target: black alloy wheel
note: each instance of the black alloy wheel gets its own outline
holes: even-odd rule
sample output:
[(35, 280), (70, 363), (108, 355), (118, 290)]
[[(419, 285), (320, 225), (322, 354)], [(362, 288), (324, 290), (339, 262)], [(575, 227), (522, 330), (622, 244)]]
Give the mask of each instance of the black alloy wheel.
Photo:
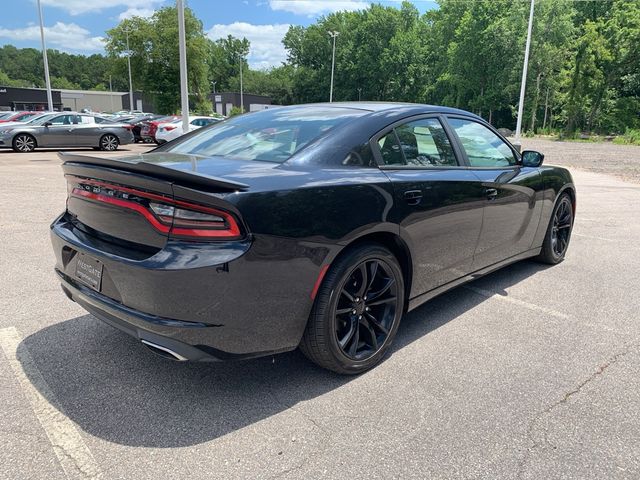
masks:
[(100, 149), (106, 151), (113, 151), (117, 150), (119, 143), (118, 139), (115, 135), (109, 134), (105, 134), (107, 135), (102, 136), (100, 140)]
[(551, 242), (554, 254), (559, 257), (564, 256), (568, 247), (572, 224), (572, 217), (571, 204), (568, 198), (564, 197), (560, 203), (554, 215), (552, 229)]
[(550, 264), (557, 264), (564, 260), (570, 241), (574, 218), (573, 213), (573, 205), (570, 196), (565, 193), (558, 200), (555, 206), (547, 231), (543, 244), (542, 251), (538, 258), (542, 262)]
[(363, 262), (356, 266), (341, 287), (335, 313), (335, 332), (338, 344), (343, 354), (353, 360), (365, 360), (373, 356), (385, 342), (392, 327), (398, 302), (397, 294), (398, 286), (393, 273), (388, 265), (381, 259), (374, 258)]
[(342, 374), (358, 374), (370, 369), (381, 361), (395, 336), (403, 313), (404, 303), (404, 278), (397, 259), (388, 249), (376, 244), (363, 244), (350, 249), (335, 260), (325, 277), (319, 290), (300, 347), (304, 354), (318, 365)]
[(28, 134), (18, 134), (14, 139), (12, 143), (13, 150), (17, 152), (24, 153), (32, 152), (36, 147), (36, 141), (34, 137)]

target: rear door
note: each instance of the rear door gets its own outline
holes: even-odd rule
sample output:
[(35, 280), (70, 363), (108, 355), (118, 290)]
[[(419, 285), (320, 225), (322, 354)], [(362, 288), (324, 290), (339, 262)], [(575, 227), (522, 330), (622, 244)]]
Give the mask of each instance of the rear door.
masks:
[(456, 138), (460, 143), (464, 161), (476, 177), (484, 198), (483, 226), (475, 253), (473, 266), (475, 270), (491, 265), (530, 249), (538, 226), (541, 210), (540, 194), (542, 190), (541, 176), (537, 168), (523, 167), (518, 155), (512, 147), (487, 125), (469, 118), (448, 115), (447, 120)]
[(414, 279), (410, 296), (415, 297), (463, 276), (471, 271), (473, 256), (482, 225), (482, 211), (484, 204), (484, 192), (473, 172), (462, 166), (459, 160), (460, 154), (445, 127), (441, 118), (437, 115), (414, 117), (396, 123), (373, 138), (372, 142), (381, 168), (391, 180), (394, 188), (395, 202), (389, 217), (400, 225), (401, 234), (410, 244), (413, 257)]
[(80, 121), (75, 131), (76, 135), (76, 144), (79, 146), (98, 146), (100, 133), (102, 127), (96, 123), (95, 117), (88, 115), (80, 115)]

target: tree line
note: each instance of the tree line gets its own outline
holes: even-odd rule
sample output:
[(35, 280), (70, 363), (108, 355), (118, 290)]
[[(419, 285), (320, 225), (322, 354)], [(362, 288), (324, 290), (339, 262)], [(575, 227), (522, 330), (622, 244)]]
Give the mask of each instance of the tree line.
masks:
[[(530, 2), (503, 0), (477, 1), (439, 0), (439, 8), (422, 14), (408, 1), (399, 7), (375, 4), (361, 11), (339, 12), (324, 16), (308, 27), (291, 26), (283, 40), (288, 55), (282, 65), (266, 70), (250, 70), (246, 60), (250, 46), (248, 40), (229, 37), (213, 41), (206, 36), (202, 23), (189, 8), (185, 13), (190, 94), (193, 110), (206, 111), (212, 109), (207, 97), (215, 81), (216, 91), (239, 90), (239, 73), (242, 65), (245, 92), (271, 96), (275, 104), (285, 104), (328, 101), (332, 46), (328, 31), (337, 31), (334, 101), (367, 100), (431, 103), (457, 107), (475, 112), (497, 126), (513, 128), (517, 110)], [(640, 3), (636, 0), (536, 0), (523, 128), (531, 132), (564, 131), (567, 135), (579, 131), (617, 133), (640, 128)], [(56, 88), (108, 89), (109, 74), (115, 90), (128, 91), (126, 58), (128, 38), (135, 87), (154, 97), (159, 112), (174, 112), (180, 107), (176, 8), (164, 7), (149, 18), (133, 17), (106, 32), (106, 55), (73, 55), (53, 50), (49, 53), (52, 82)], [(0, 47), (0, 84), (16, 83), (43, 86), (42, 61), (38, 50)]]

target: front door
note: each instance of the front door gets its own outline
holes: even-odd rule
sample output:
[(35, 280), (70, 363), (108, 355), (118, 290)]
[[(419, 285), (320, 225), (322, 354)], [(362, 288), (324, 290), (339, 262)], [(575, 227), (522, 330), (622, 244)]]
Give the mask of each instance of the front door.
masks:
[(439, 117), (430, 116), (402, 122), (374, 137), (382, 170), (388, 175), (394, 187), (395, 202), (388, 219), (399, 224), (402, 238), (408, 239), (413, 257), (414, 273), (410, 297), (415, 297), (470, 273), (473, 256), (481, 229), (484, 192), (473, 173), (462, 166)]
[(447, 117), (448, 122), (461, 144), (466, 161), (482, 188), (485, 196), (482, 232), (474, 256), (474, 271), (529, 250), (540, 220), (542, 186), (541, 175), (537, 168), (523, 167), (516, 154), (509, 145), (487, 126), (467, 118)]
[(75, 130), (78, 126), (78, 116), (73, 114), (62, 114), (51, 119), (47, 122), (49, 125), (41, 127), (42, 132), (38, 137), (38, 146), (43, 147), (48, 147), (71, 146), (75, 144), (76, 135)]

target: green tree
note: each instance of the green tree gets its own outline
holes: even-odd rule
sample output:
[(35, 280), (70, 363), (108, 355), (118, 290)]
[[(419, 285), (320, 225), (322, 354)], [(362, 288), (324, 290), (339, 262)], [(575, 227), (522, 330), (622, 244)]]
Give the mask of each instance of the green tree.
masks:
[[(116, 61), (117, 71), (121, 73), (126, 70), (126, 58), (122, 56), (126, 51), (126, 40), (128, 32), (131, 55), (132, 73), (134, 84), (146, 92), (155, 96), (158, 111), (165, 113), (177, 112), (180, 106), (178, 32), (177, 11), (175, 7), (166, 7), (158, 10), (149, 18), (134, 17), (123, 21), (117, 26), (107, 32), (106, 49), (109, 56)], [(210, 52), (210, 41), (206, 38), (201, 21), (195, 17), (191, 9), (185, 8), (185, 29), (187, 53), (188, 85), (191, 97), (190, 106), (195, 112), (211, 111), (211, 105), (207, 98), (210, 89), (208, 77)]]

